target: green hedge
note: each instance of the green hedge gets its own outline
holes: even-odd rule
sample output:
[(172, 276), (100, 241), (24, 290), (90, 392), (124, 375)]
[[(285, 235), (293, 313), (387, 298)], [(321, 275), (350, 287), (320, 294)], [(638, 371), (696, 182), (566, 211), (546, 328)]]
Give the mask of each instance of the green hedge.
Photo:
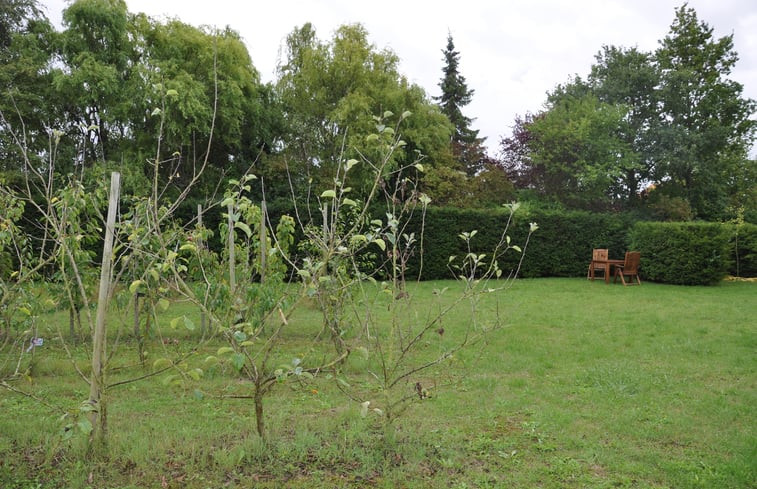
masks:
[[(531, 221), (539, 224), (539, 230), (533, 234), (527, 249), (520, 277), (584, 277), (593, 248), (608, 248), (611, 258), (623, 258), (625, 251), (634, 249), (642, 252), (641, 279), (676, 284), (715, 283), (727, 274), (749, 277), (757, 276), (757, 226), (750, 224), (738, 225), (715, 223), (679, 223), (637, 222), (631, 214), (601, 214), (588, 212), (535, 210), (522, 209), (516, 213), (508, 233), (513, 243), (523, 247)], [(458, 234), (468, 231), (479, 231), (472, 241), (475, 253), (489, 253), (497, 245), (510, 213), (503, 209), (476, 210), (431, 207), (425, 217), (424, 254), (422, 280), (452, 278), (452, 273), (448, 268), (448, 256), (463, 256), (467, 251)], [(506, 273), (515, 269), (520, 255), (510, 250), (499, 263)], [(420, 269), (419, 249), (410, 262), (407, 279), (417, 278)], [(420, 235), (421, 219), (417, 215), (405, 230)]]
[(730, 232), (727, 226), (719, 223), (673, 223), (642, 222), (635, 224), (630, 234), (630, 243), (632, 248), (641, 252), (642, 259), (641, 276), (651, 281), (685, 285), (708, 285), (716, 283), (727, 275), (731, 248), (729, 243)]
[[(593, 248), (609, 248), (612, 257), (621, 257), (626, 249), (626, 235), (631, 222), (627, 215), (578, 212), (539, 211), (519, 212), (515, 216), (508, 231), (512, 244), (524, 247), (530, 223), (535, 221), (540, 227), (532, 236), (527, 248), (520, 275), (521, 277), (580, 276), (585, 274)], [(463, 256), (467, 251), (458, 234), (474, 230), (479, 231), (472, 241), (475, 253), (489, 253), (494, 249), (505, 228), (509, 214), (506, 210), (478, 210), (447, 208), (430, 208), (425, 218), (424, 251), (422, 280), (451, 278), (452, 274), (447, 266), (449, 256)], [(511, 250), (500, 261), (501, 268), (508, 273), (516, 268), (521, 254)], [(417, 277), (421, 265), (416, 255), (410, 263), (407, 277)], [(410, 223), (407, 231), (420, 235), (421, 221), (419, 216)]]

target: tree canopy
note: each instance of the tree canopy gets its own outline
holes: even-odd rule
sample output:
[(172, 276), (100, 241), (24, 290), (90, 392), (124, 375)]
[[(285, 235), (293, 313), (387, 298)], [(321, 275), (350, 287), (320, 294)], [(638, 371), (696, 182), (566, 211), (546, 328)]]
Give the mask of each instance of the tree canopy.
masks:
[[(742, 97), (743, 86), (727, 77), (737, 59), (732, 34), (715, 40), (711, 26), (699, 20), (694, 10), (685, 5), (677, 9), (669, 32), (654, 53), (605, 45), (600, 51), (586, 81), (577, 77), (551, 91), (544, 112), (518, 119), (513, 135), (500, 141), (501, 159), (512, 178), (546, 198), (570, 207), (587, 208), (645, 209), (658, 217), (698, 218), (715, 220), (729, 218), (737, 208), (757, 210), (753, 197), (757, 185), (755, 163), (747, 154), (755, 134), (755, 101)], [(689, 209), (685, 212), (669, 212), (668, 206)]]

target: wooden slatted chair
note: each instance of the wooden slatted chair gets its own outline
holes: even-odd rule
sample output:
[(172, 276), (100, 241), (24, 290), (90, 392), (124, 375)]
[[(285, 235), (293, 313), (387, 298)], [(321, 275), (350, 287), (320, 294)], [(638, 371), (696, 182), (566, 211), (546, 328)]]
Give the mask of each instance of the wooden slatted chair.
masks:
[[(629, 285), (641, 285), (641, 281), (639, 276), (640, 256), (640, 252), (626, 252), (623, 265), (615, 265), (614, 283), (616, 283), (619, 275), (624, 286)], [(629, 283), (626, 283), (626, 277), (629, 277)], [(633, 279), (635, 276), (637, 283), (634, 284)]]
[(595, 261), (600, 260), (607, 260), (609, 255), (608, 249), (594, 249), (592, 255), (592, 260), (589, 265), (587, 273), (587, 279), (594, 280), (595, 274), (598, 271), (602, 271), (604, 275), (610, 272), (607, 269), (607, 264), (595, 264)]

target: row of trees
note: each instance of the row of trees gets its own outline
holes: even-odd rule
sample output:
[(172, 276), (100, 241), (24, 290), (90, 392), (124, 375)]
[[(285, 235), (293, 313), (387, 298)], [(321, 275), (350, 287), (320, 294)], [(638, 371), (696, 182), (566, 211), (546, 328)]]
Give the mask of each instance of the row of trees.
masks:
[[(63, 31), (57, 33), (40, 11), (35, 0), (7, 0), (0, 11), (0, 109), (4, 117), (0, 137), (0, 174), (10, 183), (21, 176), (23, 165), (7, 127), (24, 127), (28, 145), (42, 167), (50, 153), (50, 139), (71, 141), (58, 157), (61, 175), (77, 172), (85, 178), (106, 169), (120, 169), (127, 189), (144, 189), (153, 152), (150, 135), (158, 133), (162, 111), (168, 116), (162, 129), (160, 179), (178, 194), (197, 172), (197, 163), (208, 153), (208, 169), (194, 196), (213, 194), (225, 176), (240, 175), (253, 165), (263, 180), (269, 202), (284, 204), (292, 192), (302, 197), (311, 183), (327, 182), (342, 150), (351, 159), (373, 150), (358, 144), (372, 131), (371, 115), (412, 111), (403, 139), (407, 144), (394, 155), (393, 168), (422, 156), (425, 173), (420, 184), (435, 205), (491, 206), (515, 199), (531, 199), (572, 208), (599, 210), (637, 209), (664, 219), (724, 219), (741, 210), (748, 216), (757, 213), (757, 165), (747, 157), (755, 132), (755, 102), (742, 96), (743, 86), (727, 77), (737, 60), (732, 34), (716, 40), (712, 29), (685, 5), (678, 9), (669, 33), (654, 52), (611, 46), (603, 47), (586, 79), (577, 76), (549, 93), (544, 111), (517, 118), (512, 136), (501, 139), (497, 156), (487, 155), (484, 144), (464, 110), (474, 95), (460, 71), (460, 55), (450, 34), (442, 58), (441, 95), (433, 99), (399, 72), (397, 55), (389, 49), (376, 49), (362, 25), (342, 25), (329, 40), (319, 39), (310, 23), (294, 29), (285, 40), (275, 82), (263, 84), (239, 35), (231, 29), (196, 28), (175, 20), (162, 22), (128, 11), (124, 0), (76, 0), (63, 12)], [(357, 171), (349, 179), (356, 192), (365, 191), (368, 179)], [(208, 124), (215, 109), (215, 132)]]
[(718, 39), (713, 36), (713, 29), (698, 19), (695, 10), (685, 5), (676, 10), (674, 23), (655, 52), (645, 52), (638, 49), (606, 46), (599, 52), (587, 78), (577, 76), (550, 92), (544, 111), (517, 118), (512, 136), (501, 140), (501, 163), (517, 187), (530, 190), (539, 196), (569, 207), (600, 210), (645, 208), (663, 219), (703, 219), (716, 220), (732, 218), (740, 209), (757, 217), (757, 163), (747, 156), (755, 136), (755, 101), (742, 96), (743, 86), (728, 77), (737, 60), (732, 34)]
[[(309, 184), (326, 182), (334, 172), (337, 155), (359, 158), (358, 147), (376, 157), (378, 146), (368, 150), (361, 142), (374, 130), (371, 118), (375, 114), (412, 112), (402, 138), (407, 144), (394, 154), (390, 170), (422, 156), (430, 181), (428, 188), (446, 201), (444, 177), (467, 170), (457, 143), (461, 133), (421, 87), (409, 82), (398, 70), (399, 58), (392, 50), (375, 48), (362, 25), (342, 25), (327, 42), (318, 38), (310, 23), (294, 29), (285, 42), (275, 82), (263, 84), (239, 35), (231, 29), (196, 28), (176, 20), (160, 21), (129, 12), (124, 0), (78, 0), (63, 10), (63, 30), (58, 33), (40, 11), (36, 0), (8, 0), (1, 9), (0, 87), (3, 122), (0, 132), (0, 174), (8, 182), (18, 181), (23, 173), (23, 162), (9, 128), (24, 128), (27, 145), (41, 168), (50, 157), (50, 140), (74, 142), (59, 147), (59, 174), (77, 173), (85, 179), (106, 169), (118, 169), (124, 176), (125, 191), (149, 188), (149, 164), (154, 154), (152, 135), (162, 132), (160, 183), (169, 183), (169, 192), (180, 193), (197, 173), (197, 165), (207, 153), (208, 168), (194, 198), (214, 193), (225, 177), (242, 175), (251, 165), (264, 180), (269, 201), (286, 200), (292, 192), (302, 196)], [(349, 177), (356, 192), (366, 190), (368, 176), (357, 172)], [(469, 166), (468, 173), (473, 176), (477, 167)], [(209, 125), (215, 110), (214, 128)]]

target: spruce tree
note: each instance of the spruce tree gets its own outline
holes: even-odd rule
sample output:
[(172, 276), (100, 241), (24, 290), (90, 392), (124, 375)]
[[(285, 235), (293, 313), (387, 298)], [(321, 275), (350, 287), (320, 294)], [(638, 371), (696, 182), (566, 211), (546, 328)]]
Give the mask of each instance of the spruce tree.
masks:
[(443, 94), (433, 98), (438, 101), (441, 110), (453, 124), (455, 129), (451, 140), (453, 155), (468, 175), (473, 176), (483, 168), (487, 158), (483, 146), (484, 138), (478, 138), (479, 131), (471, 128), (472, 119), (463, 115), (462, 108), (471, 102), (474, 90), (467, 87), (465, 77), (459, 73), (459, 60), (460, 54), (455, 48), (452, 35), (448, 34), (446, 48), (443, 52), (445, 65), (443, 69), (443, 76), (439, 84)]

